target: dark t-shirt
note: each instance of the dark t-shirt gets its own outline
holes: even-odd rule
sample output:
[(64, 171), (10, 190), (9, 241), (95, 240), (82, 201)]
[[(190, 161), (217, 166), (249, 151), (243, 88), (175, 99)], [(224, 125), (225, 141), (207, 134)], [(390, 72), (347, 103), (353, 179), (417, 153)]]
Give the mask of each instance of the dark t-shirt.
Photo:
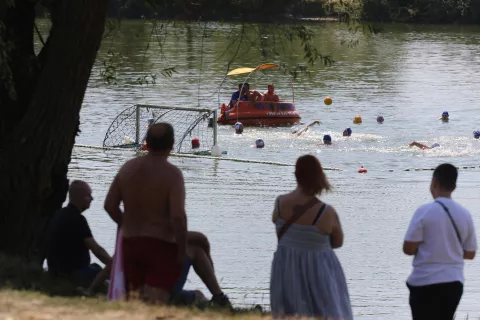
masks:
[(69, 204), (68, 206), (59, 210), (55, 215), (50, 228), (47, 252), (47, 262), (49, 270), (56, 272), (61, 272), (68, 273), (80, 270), (86, 267), (90, 264), (90, 255), (89, 250), (85, 244), (84, 239), (93, 237), (86, 219), (77, 208)]

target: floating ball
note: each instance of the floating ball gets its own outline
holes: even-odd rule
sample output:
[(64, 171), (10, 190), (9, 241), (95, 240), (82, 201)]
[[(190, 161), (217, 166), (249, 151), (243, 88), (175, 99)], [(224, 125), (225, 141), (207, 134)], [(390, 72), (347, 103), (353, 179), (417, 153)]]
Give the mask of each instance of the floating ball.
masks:
[(325, 105), (331, 105), (333, 103), (333, 99), (331, 97), (327, 96), (324, 100)]
[(238, 134), (242, 134), (243, 132), (243, 128), (244, 130), (243, 124), (241, 122), (237, 122), (236, 124), (235, 122), (235, 133)]
[(211, 155), (216, 157), (220, 157), (222, 154), (221, 148), (217, 145), (214, 145), (211, 150)]
[(193, 138), (191, 142), (192, 148), (193, 149), (198, 149), (200, 146), (200, 142), (198, 138)]
[(353, 123), (356, 124), (361, 124), (362, 122), (362, 117), (360, 115), (356, 115), (354, 118)]
[(263, 140), (264, 139), (260, 139), (260, 138), (255, 141), (256, 148), (264, 148), (265, 144)]

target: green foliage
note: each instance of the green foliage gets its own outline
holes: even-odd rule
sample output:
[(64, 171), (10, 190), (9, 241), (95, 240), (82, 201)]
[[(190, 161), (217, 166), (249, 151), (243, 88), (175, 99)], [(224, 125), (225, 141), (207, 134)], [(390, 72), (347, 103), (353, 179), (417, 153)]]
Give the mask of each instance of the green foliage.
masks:
[(37, 264), (31, 262), (27, 262), (19, 258), (6, 256), (0, 253), (0, 287), (18, 290), (28, 290), (44, 292), (50, 295), (72, 296), (79, 295), (79, 291), (77, 289), (73, 279), (55, 277), (48, 273)]

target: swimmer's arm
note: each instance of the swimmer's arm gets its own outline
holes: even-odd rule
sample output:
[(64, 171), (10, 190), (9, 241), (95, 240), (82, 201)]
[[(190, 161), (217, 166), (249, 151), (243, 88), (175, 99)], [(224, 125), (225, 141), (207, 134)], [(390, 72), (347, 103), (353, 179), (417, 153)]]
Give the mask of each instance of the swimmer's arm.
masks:
[(414, 141), (415, 142), (410, 143), (409, 145), (410, 147), (414, 146), (418, 147), (422, 149), (429, 149), (431, 148), (425, 145)]
[(109, 190), (104, 203), (104, 208), (114, 222), (115, 222), (120, 226), (122, 222), (123, 213), (120, 207), (121, 200), (121, 195), (119, 183), (119, 173), (117, 175), (112, 183)]
[(178, 247), (179, 253), (179, 257), (185, 258), (187, 254), (187, 243), (188, 239), (187, 224), (187, 219), (185, 209), (185, 190), (184, 179), (182, 174), (180, 170), (178, 170), (178, 175), (174, 178), (174, 182), (169, 194), (169, 209), (172, 225), (174, 229), (175, 233), (176, 242)]

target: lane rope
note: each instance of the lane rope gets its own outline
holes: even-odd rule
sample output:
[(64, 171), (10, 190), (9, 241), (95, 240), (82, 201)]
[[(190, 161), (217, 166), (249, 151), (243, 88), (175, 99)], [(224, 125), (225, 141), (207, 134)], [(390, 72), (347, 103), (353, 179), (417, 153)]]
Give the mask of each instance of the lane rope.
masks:
[[(290, 166), (294, 167), (296, 164), (278, 162), (257, 160), (253, 160), (237, 158), (229, 157), (218, 157), (205, 155), (201, 155), (178, 153), (170, 153), (172, 154), (169, 156), (181, 158), (209, 159), (227, 161), (246, 163), (263, 164), (269, 165), (284, 166)], [(134, 150), (123, 148), (107, 147), (90, 145), (76, 144), (73, 147), (102, 150), (108, 151), (106, 150), (116, 151), (131, 152)], [(338, 171), (343, 171), (342, 169), (336, 168), (330, 168), (324, 167), (323, 170)], [(137, 152), (142, 152), (141, 150)]]
[[(217, 157), (205, 155), (200, 155), (180, 153), (171, 153), (172, 157), (184, 158), (199, 159), (197, 158), (206, 159), (219, 160), (235, 162), (246, 163), (260, 164), (280, 166), (290, 166), (294, 168), (295, 164), (289, 163), (278, 162), (258, 160), (253, 160), (237, 158), (229, 157)], [(74, 147), (81, 148), (94, 149), (107, 151), (107, 150), (127, 152), (132, 152), (132, 149), (111, 147), (106, 147), (100, 146), (79, 144), (75, 144)], [(408, 171), (434, 171), (436, 168), (409, 168), (396, 170), (391, 169), (385, 170), (389, 172), (402, 171), (410, 172)], [(480, 166), (476, 165), (465, 165), (461, 166), (456, 166), (457, 169), (461, 170), (476, 169), (480, 169)], [(323, 170), (336, 171), (345, 171), (345, 170), (337, 168), (324, 167)], [(144, 151), (134, 151), (142, 153)]]

